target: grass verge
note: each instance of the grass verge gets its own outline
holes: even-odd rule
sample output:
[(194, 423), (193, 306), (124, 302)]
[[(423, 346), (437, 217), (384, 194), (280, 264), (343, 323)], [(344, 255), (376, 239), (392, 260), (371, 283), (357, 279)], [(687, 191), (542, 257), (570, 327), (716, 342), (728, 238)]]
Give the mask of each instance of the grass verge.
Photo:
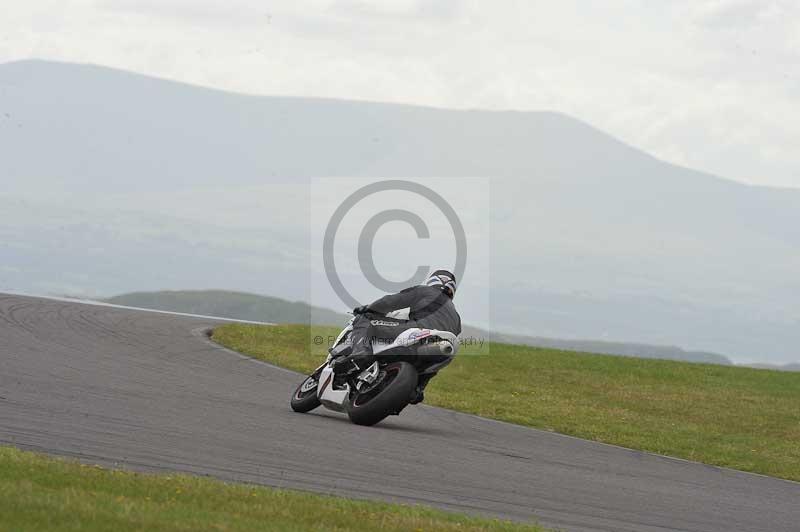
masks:
[[(588, 354), (512, 345), (492, 344), (488, 355), (471, 355), (469, 346), (426, 389), (426, 403), (478, 415), (636, 449), (800, 481), (800, 373), (659, 360)], [(323, 361), (329, 337), (338, 333), (337, 329), (296, 325), (264, 326), (229, 324), (214, 330), (214, 340), (232, 349), (301, 372), (310, 372)], [(325, 339), (318, 346), (313, 337)]]
[(111, 470), (43, 456), (9, 447), (0, 447), (0, 530), (17, 531), (156, 531), (190, 531), (211, 530), (234, 531), (381, 531), (437, 530), (446, 531), (543, 531), (539, 527), (496, 520), (473, 518), (422, 507), (360, 501), (295, 491), (265, 488), (183, 475), (152, 475)]

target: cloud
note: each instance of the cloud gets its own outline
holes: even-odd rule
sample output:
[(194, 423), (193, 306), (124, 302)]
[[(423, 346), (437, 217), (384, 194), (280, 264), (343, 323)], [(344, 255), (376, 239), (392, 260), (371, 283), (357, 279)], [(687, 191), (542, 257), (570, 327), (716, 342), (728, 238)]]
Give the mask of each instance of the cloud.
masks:
[(110, 15), (119, 15), (127, 17), (154, 18), (166, 19), (184, 26), (200, 26), (212, 28), (262, 27), (270, 23), (272, 14), (268, 8), (261, 3), (244, 0), (229, 0), (223, 3), (200, 0), (196, 1), (172, 0), (167, 2), (152, 0), (103, 0), (97, 4), (98, 11), (104, 12)]
[(380, 19), (394, 23), (401, 19), (430, 20), (440, 22), (447, 22), (458, 18), (464, 11), (466, 3), (460, 0), (393, 0), (381, 2), (370, 2), (363, 0), (337, 0), (328, 7), (330, 12), (349, 15), (355, 17), (367, 17), (371, 19)]
[(778, 7), (779, 2), (769, 2), (753, 0), (717, 0), (712, 2), (701, 3), (698, 10), (698, 22), (710, 28), (728, 30), (735, 30), (760, 24), (762, 16)]

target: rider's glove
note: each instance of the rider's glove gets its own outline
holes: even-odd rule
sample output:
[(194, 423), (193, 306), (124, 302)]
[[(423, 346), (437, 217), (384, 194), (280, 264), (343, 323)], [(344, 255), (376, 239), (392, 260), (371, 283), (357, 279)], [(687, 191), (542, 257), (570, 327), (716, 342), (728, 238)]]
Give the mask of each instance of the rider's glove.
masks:
[(365, 314), (368, 310), (368, 305), (363, 305), (353, 309), (353, 314), (356, 315)]

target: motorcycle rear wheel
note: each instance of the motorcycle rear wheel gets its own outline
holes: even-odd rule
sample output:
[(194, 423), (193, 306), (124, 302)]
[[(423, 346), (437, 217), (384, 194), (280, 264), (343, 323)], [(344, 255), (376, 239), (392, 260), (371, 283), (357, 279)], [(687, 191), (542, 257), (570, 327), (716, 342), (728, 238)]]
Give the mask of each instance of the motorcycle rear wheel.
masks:
[(386, 365), (382, 370), (385, 374), (381, 383), (376, 387), (355, 394), (348, 403), (347, 412), (350, 419), (354, 424), (370, 426), (377, 424), (389, 415), (399, 413), (410, 401), (416, 388), (418, 376), (417, 371), (412, 365), (406, 362), (396, 362)]

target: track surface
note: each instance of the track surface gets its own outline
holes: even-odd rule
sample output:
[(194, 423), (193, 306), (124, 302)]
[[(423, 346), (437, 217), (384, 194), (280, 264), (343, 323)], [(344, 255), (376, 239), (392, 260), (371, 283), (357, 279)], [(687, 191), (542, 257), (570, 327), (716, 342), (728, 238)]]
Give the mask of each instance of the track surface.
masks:
[(200, 333), (216, 321), (0, 294), (0, 444), (77, 457), (86, 461), (141, 470), (173, 470), (270, 485), (360, 497), (429, 504), (448, 509), (529, 520), (574, 531), (797, 531), (800, 527), (800, 484), (676, 460), (492, 421), (427, 406), (415, 407), (373, 429), (351, 425), (345, 417), (319, 409), (309, 415), (291, 413), (287, 401), (300, 376), (216, 347)]

